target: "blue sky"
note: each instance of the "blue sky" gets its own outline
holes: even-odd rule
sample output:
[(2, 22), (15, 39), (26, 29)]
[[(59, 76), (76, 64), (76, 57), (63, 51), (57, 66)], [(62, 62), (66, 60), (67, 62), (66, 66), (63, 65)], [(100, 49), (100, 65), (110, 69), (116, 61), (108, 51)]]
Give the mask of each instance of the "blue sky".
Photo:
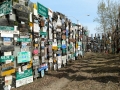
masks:
[[(46, 7), (51, 9), (51, 10), (60, 12), (66, 15), (67, 17), (68, 15), (69, 20), (70, 18), (72, 22), (77, 23), (77, 20), (75, 19), (78, 19), (80, 24), (84, 25), (82, 26), (87, 26), (89, 31), (90, 31), (90, 35), (89, 35), (90, 37), (92, 33), (94, 35), (96, 32), (95, 27), (99, 24), (95, 22), (93, 22), (93, 20), (96, 16), (97, 18), (97, 9), (98, 1), (100, 0), (30, 0), (35, 3), (39, 2), (40, 3)], [(89, 15), (91, 16), (86, 16)]]

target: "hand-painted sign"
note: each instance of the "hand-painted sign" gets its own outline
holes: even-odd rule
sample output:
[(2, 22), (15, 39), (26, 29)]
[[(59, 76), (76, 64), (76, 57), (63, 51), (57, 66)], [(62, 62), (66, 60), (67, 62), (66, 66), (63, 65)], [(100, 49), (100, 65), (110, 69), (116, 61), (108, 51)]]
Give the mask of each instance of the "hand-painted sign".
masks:
[(37, 10), (38, 8), (37, 12), (38, 10), (38, 14), (41, 14), (39, 15), (46, 17), (44, 18), (48, 18), (48, 8), (47, 8), (41, 4), (37, 2), (37, 7), (38, 5)]
[(0, 16), (6, 15), (11, 13), (12, 11), (12, 0), (8, 0), (4, 1), (4, 2), (0, 4)]
[(29, 52), (22, 51), (24, 52), (18, 52), (18, 58), (17, 56), (18, 63), (20, 63), (29, 62), (31, 59), (31, 53)]

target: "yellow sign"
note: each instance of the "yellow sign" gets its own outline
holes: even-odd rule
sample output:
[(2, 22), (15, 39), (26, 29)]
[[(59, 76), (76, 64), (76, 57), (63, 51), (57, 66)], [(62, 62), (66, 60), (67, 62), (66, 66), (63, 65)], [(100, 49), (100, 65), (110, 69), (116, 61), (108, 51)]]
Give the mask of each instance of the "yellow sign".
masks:
[(37, 9), (37, 6), (34, 2), (34, 8)]
[(14, 73), (15, 73), (15, 69), (12, 69), (7, 71), (1, 72), (1, 76), (5, 76), (10, 75)]
[(36, 47), (38, 47), (38, 44), (33, 45)]
[(78, 44), (76, 44), (76, 48), (78, 48)]
[(29, 26), (32, 27), (33, 27), (33, 23), (29, 22)]
[(32, 66), (32, 59), (29, 64), (28, 63), (27, 68), (31, 68)]
[(54, 50), (57, 50), (59, 48), (56, 46), (52, 46), (53, 51)]

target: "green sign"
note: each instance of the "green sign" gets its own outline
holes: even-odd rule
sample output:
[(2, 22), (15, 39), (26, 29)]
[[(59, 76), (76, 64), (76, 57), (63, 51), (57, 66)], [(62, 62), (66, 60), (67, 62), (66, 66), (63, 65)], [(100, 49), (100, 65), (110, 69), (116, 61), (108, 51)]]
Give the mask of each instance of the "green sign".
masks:
[(6, 1), (0, 4), (0, 16), (6, 15), (11, 13), (12, 11), (12, 0), (6, 0)]
[(31, 59), (31, 54), (32, 53), (28, 52), (22, 51), (24, 52), (18, 52), (17, 59), (19, 64), (20, 63), (29, 62)]
[(61, 48), (61, 44), (57, 44), (59, 45), (56, 47)]
[(48, 8), (47, 8), (39, 3), (37, 1), (37, 8), (38, 14), (41, 14), (39, 15), (46, 17), (44, 18), (48, 18)]
[(13, 31), (14, 29), (14, 27), (2, 26), (0, 26), (0, 30), (8, 30)]
[(16, 80), (22, 79), (28, 77), (33, 76), (32, 71), (32, 69), (28, 69), (28, 70), (23, 71), (25, 72), (16, 72)]
[(17, 38), (17, 41), (20, 42), (31, 42), (31, 39), (29, 38)]
[(6, 62), (8, 60), (14, 61), (14, 56), (1, 56), (0, 58), (0, 62)]
[(69, 47), (70, 50), (72, 48), (72, 44), (70, 44)]
[(42, 32), (41, 30), (40, 35), (42, 35), (46, 36), (47, 34), (47, 32)]

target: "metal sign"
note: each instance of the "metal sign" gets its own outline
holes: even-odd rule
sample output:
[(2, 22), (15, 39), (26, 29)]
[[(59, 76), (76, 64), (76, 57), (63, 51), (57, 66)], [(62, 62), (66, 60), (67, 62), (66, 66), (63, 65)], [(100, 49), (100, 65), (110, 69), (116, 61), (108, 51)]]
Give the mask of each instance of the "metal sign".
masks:
[(17, 38), (17, 41), (20, 42), (31, 42), (31, 39), (29, 38)]
[(17, 54), (18, 58), (17, 56), (18, 63), (20, 63), (29, 62), (31, 58), (31, 53), (30, 52), (26, 52), (22, 51), (24, 52), (18, 52), (18, 56)]
[(0, 33), (11, 34), (19, 34), (19, 31), (7, 31), (9, 30), (5, 31), (1, 31), (0, 29)]
[(33, 78), (32, 69), (27, 69), (29, 70), (25, 70), (24, 72), (17, 72), (16, 75), (16, 87), (19, 87), (26, 84), (33, 82)]
[(3, 41), (8, 42), (10, 42), (11, 39), (9, 37), (5, 37), (4, 36)]
[(13, 31), (14, 29), (14, 27), (4, 26), (0, 26), (0, 30), (8, 30)]
[(41, 4), (37, 2), (37, 7), (38, 11), (37, 9), (38, 13), (39, 14), (41, 14), (39, 15), (46, 17), (44, 18), (48, 18), (48, 8), (47, 8)]
[(4, 2), (0, 4), (0, 16), (6, 15), (11, 13), (12, 11), (12, 0), (8, 0), (4, 1)]
[(14, 61), (14, 56), (1, 56), (0, 58), (0, 62), (6, 62), (8, 60)]

